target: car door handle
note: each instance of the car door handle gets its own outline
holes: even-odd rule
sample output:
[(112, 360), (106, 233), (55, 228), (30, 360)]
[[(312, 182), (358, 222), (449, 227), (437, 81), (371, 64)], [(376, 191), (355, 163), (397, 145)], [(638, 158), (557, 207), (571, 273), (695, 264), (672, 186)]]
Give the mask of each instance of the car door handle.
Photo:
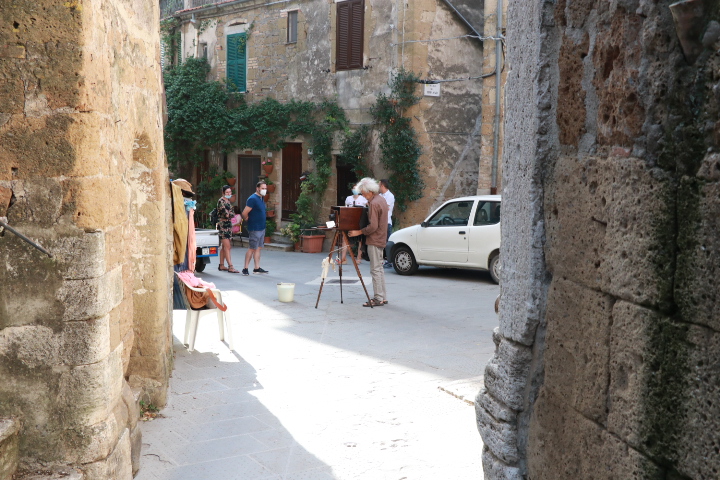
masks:
[(458, 233), (461, 235), (465, 235), (467, 233), (464, 231), (459, 231)]

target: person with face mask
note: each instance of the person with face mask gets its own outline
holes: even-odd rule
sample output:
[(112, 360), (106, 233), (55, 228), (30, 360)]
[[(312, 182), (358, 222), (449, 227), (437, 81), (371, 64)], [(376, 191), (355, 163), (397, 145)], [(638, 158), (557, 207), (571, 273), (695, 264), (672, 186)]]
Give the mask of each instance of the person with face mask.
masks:
[(262, 198), (267, 194), (267, 184), (261, 181), (256, 184), (256, 192), (248, 198), (245, 208), (242, 213), (242, 217), (247, 223), (247, 228), (249, 236), (249, 248), (246, 254), (244, 267), (241, 273), (246, 276), (249, 275), (249, 269), (250, 260), (254, 259), (254, 274), (267, 274), (268, 272), (260, 267), (261, 250), (264, 245), (264, 241), (266, 221), (266, 206)]
[[(221, 271), (226, 271), (230, 273), (241, 273), (234, 268), (231, 258), (232, 218), (234, 214), (233, 208), (230, 202), (232, 195), (232, 187), (226, 184), (222, 189), (223, 194), (217, 203), (218, 221), (216, 226), (221, 240), (221, 246), (218, 269)], [(227, 268), (223, 265), (227, 261)]]

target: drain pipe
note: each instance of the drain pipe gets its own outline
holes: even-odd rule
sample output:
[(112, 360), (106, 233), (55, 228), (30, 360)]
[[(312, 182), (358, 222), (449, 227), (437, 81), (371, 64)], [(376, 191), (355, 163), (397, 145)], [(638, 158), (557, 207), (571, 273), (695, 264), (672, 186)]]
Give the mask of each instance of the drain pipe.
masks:
[(496, 80), (495, 103), (494, 131), (493, 146), (493, 154), (491, 172), (491, 194), (497, 194), (498, 160), (498, 154), (500, 130), (500, 122), (501, 80), (502, 28), (502, 11), (503, 5), (502, 0), (497, 0), (497, 24), (495, 36), (495, 61), (495, 76)]

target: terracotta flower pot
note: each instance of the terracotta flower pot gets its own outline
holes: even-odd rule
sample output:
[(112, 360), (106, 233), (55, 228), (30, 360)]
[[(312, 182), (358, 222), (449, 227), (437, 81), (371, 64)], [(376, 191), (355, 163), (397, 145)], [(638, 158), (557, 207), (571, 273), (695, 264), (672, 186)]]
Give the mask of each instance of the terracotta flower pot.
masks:
[(275, 211), (273, 210), (266, 212), (266, 217), (269, 218), (275, 217)]
[(274, 184), (270, 184), (272, 185), (267, 185), (268, 194), (269, 193), (274, 193), (276, 189), (276, 185)]
[(236, 182), (237, 179), (234, 177), (232, 178), (228, 178), (226, 179), (227, 183), (227, 185), (234, 186), (235, 186)]
[(325, 237), (324, 235), (302, 235), (302, 251), (305, 253), (318, 253), (322, 252), (322, 248)]
[(272, 237), (266, 236), (264, 238), (264, 243), (267, 244), (271, 243), (271, 238)]
[(269, 165), (263, 165), (263, 169), (267, 175), (271, 174), (273, 170), (273, 165), (271, 164)]
[(229, 199), (230, 203), (234, 203), (236, 200), (236, 195), (234, 195)]

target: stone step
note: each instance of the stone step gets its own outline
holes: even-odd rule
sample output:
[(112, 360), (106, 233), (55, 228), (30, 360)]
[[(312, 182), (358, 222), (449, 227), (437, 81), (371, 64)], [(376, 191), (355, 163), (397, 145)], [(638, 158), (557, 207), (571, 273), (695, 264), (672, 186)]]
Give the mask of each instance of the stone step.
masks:
[[(294, 245), (286, 243), (277, 243), (273, 242), (271, 243), (265, 243), (263, 248), (267, 250), (278, 251), (285, 251), (287, 252), (294, 251)], [(245, 237), (233, 237), (232, 241), (234, 246), (249, 247), (249, 240)]]
[(20, 422), (12, 418), (0, 418), (0, 480), (11, 480), (13, 476), (16, 472), (18, 467), (19, 453), (19, 438)]

